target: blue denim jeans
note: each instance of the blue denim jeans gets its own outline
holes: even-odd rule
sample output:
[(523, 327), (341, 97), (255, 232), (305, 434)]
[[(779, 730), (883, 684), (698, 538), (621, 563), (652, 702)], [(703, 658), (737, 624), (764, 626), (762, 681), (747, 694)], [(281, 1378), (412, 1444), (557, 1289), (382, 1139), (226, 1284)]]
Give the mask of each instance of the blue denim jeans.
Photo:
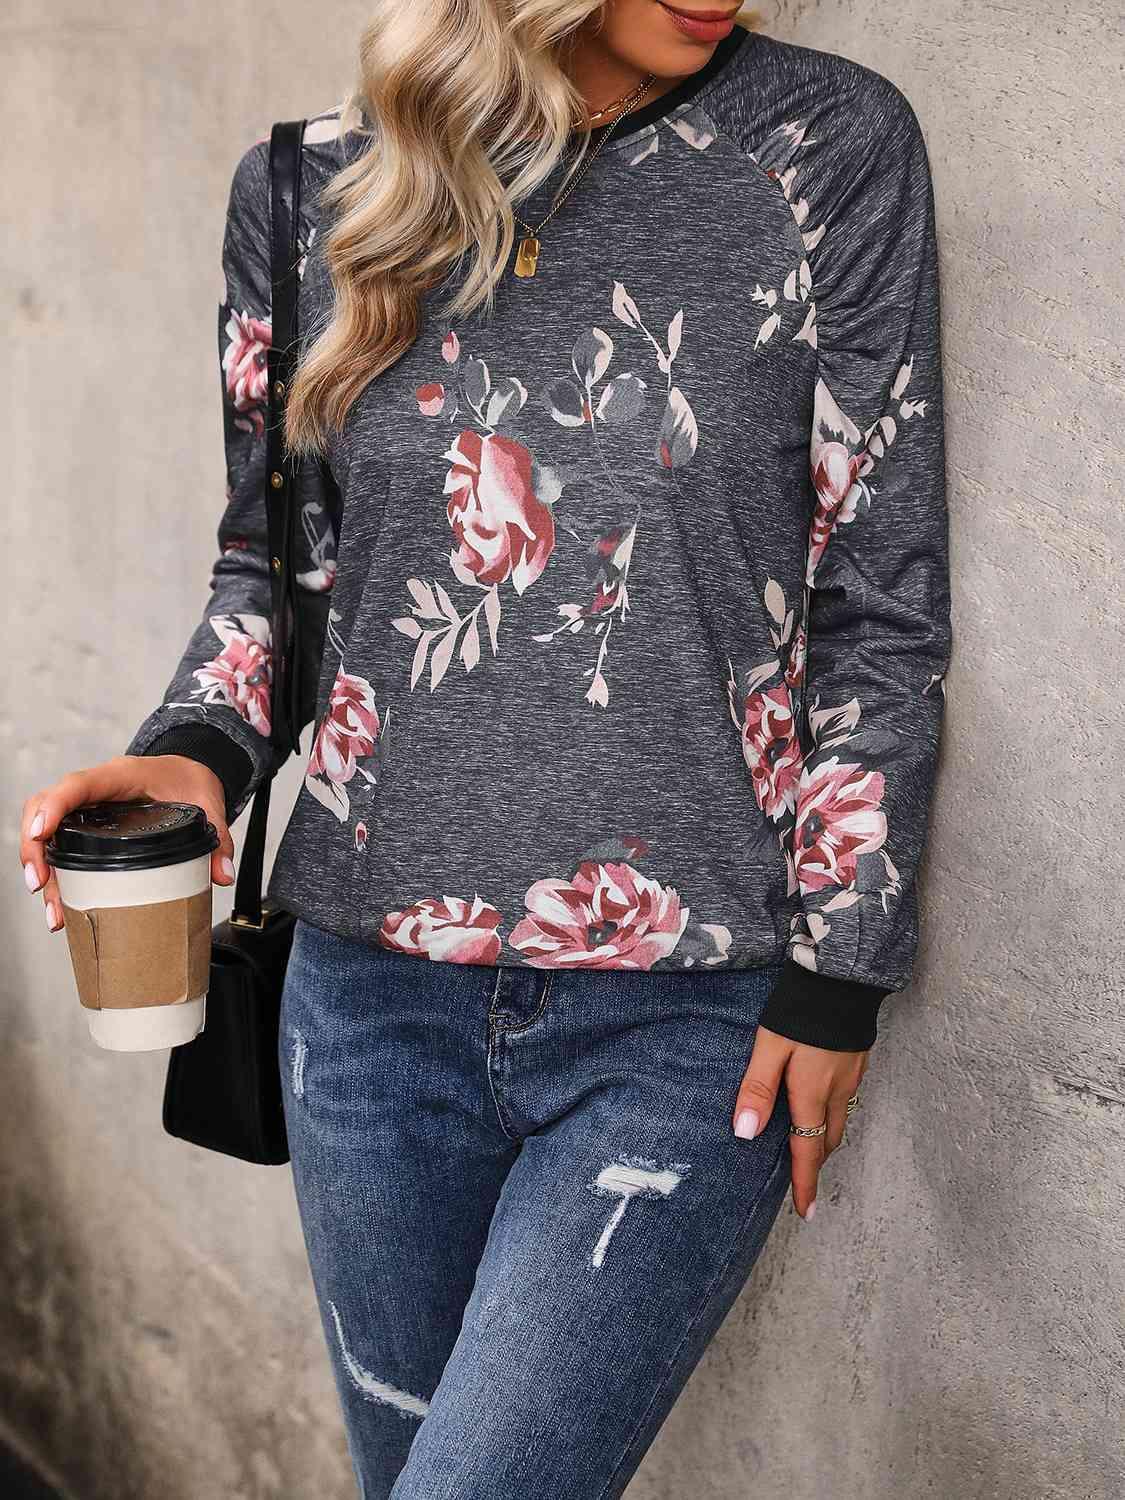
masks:
[(294, 1189), (362, 1500), (605, 1500), (621, 1493), (751, 1270), (789, 1189), (789, 1114), (783, 1091), (765, 1129), (751, 1142), (732, 1134), (733, 1107), (775, 968), (731, 971), (566, 971), (432, 962), (335, 936), (299, 919), (284, 989), (279, 1043)]

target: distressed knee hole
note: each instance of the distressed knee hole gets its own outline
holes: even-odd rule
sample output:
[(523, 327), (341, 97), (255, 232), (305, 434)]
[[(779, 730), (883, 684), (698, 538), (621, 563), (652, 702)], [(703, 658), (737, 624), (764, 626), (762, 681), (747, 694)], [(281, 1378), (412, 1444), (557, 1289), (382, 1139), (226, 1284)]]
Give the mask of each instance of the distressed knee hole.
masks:
[(631, 1203), (638, 1198), (665, 1199), (672, 1195), (691, 1168), (689, 1163), (674, 1163), (662, 1168), (649, 1159), (634, 1157), (621, 1157), (608, 1164), (589, 1185), (590, 1191), (600, 1196), (614, 1198), (618, 1201), (592, 1251), (591, 1262), (596, 1268), (602, 1265), (610, 1242)]
[(355, 1388), (368, 1400), (390, 1406), (406, 1416), (422, 1419), (429, 1411), (429, 1403), (424, 1399), (401, 1390), (382, 1380), (359, 1364), (349, 1350), (346, 1343), (341, 1318), (334, 1303), (329, 1302), (329, 1308), (333, 1319), (343, 1365)]

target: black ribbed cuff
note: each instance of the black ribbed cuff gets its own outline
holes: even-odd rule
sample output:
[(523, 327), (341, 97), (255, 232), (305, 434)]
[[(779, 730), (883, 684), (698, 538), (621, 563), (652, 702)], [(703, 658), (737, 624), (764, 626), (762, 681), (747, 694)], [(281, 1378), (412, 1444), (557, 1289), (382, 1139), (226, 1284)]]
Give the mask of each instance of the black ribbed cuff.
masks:
[(760, 1024), (797, 1042), (832, 1050), (867, 1051), (877, 1038), (876, 1020), (879, 1006), (891, 990), (821, 974), (787, 959), (780, 978), (772, 990), (760, 1019)]
[(182, 723), (173, 726), (159, 735), (142, 753), (146, 755), (176, 754), (198, 761), (213, 771), (223, 785), (227, 823), (231, 823), (233, 811), (249, 784), (254, 773), (254, 765), (248, 752), (222, 731), (212, 725), (201, 723)]

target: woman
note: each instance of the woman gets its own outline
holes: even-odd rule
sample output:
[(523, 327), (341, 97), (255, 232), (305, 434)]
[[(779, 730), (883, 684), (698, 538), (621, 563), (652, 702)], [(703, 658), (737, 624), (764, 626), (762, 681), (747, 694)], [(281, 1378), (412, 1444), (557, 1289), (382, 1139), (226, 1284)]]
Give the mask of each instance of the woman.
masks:
[[(302, 500), (307, 715), (316, 724), (302, 790), (278, 852), (268, 893), (298, 914), (280, 1037), (293, 1178), (362, 1495), (551, 1500), (618, 1497), (748, 1275), (790, 1185), (797, 1214), (813, 1218), (820, 1167), (842, 1140), (886, 995), (907, 985), (917, 940), (915, 875), (924, 842), (950, 648), (937, 274), (931, 184), (921, 130), (905, 98), (880, 74), (831, 54), (779, 43), (694, 0), (383, 0), (363, 44), (358, 108), (311, 123), (303, 159), (303, 355), (287, 408), (290, 445), (308, 455)], [(227, 216), (220, 328), (230, 488), (208, 607), (163, 697), (122, 755), (28, 799), (20, 855), (57, 931), (61, 907), (41, 847), (66, 809), (99, 798), (163, 797), (201, 804), (222, 834), (213, 879), (233, 880), (229, 829), (269, 767), (269, 592), (264, 509), (264, 349), (270, 337), (265, 143), (239, 161)]]

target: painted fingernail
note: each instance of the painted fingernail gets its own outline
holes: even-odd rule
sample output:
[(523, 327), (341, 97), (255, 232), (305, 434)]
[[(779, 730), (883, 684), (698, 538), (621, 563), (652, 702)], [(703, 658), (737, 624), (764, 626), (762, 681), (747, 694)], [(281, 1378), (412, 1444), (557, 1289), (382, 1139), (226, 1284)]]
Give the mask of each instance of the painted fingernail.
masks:
[(810, 1221), (814, 1215), (816, 1207), (816, 1200), (813, 1200), (808, 1206), (803, 1217), (806, 1222)]
[(45, 908), (47, 924), (50, 930), (55, 931), (60, 924), (57, 906), (53, 901), (48, 901)]
[(235, 876), (235, 867), (233, 861), (228, 857), (224, 857), (221, 862), (221, 869), (228, 879), (234, 880)]
[(36, 816), (30, 826), (29, 831), (29, 836), (33, 838), (39, 837), (42, 834), (44, 826), (44, 818), (41, 812), (36, 814)]
[(750, 1139), (756, 1136), (760, 1127), (759, 1113), (751, 1108), (744, 1108), (737, 1112), (734, 1128), (736, 1136), (746, 1139)]
[(27, 861), (24, 866), (25, 882), (29, 891), (34, 892), (38, 890), (40, 885), (40, 881), (34, 865), (31, 861)]

